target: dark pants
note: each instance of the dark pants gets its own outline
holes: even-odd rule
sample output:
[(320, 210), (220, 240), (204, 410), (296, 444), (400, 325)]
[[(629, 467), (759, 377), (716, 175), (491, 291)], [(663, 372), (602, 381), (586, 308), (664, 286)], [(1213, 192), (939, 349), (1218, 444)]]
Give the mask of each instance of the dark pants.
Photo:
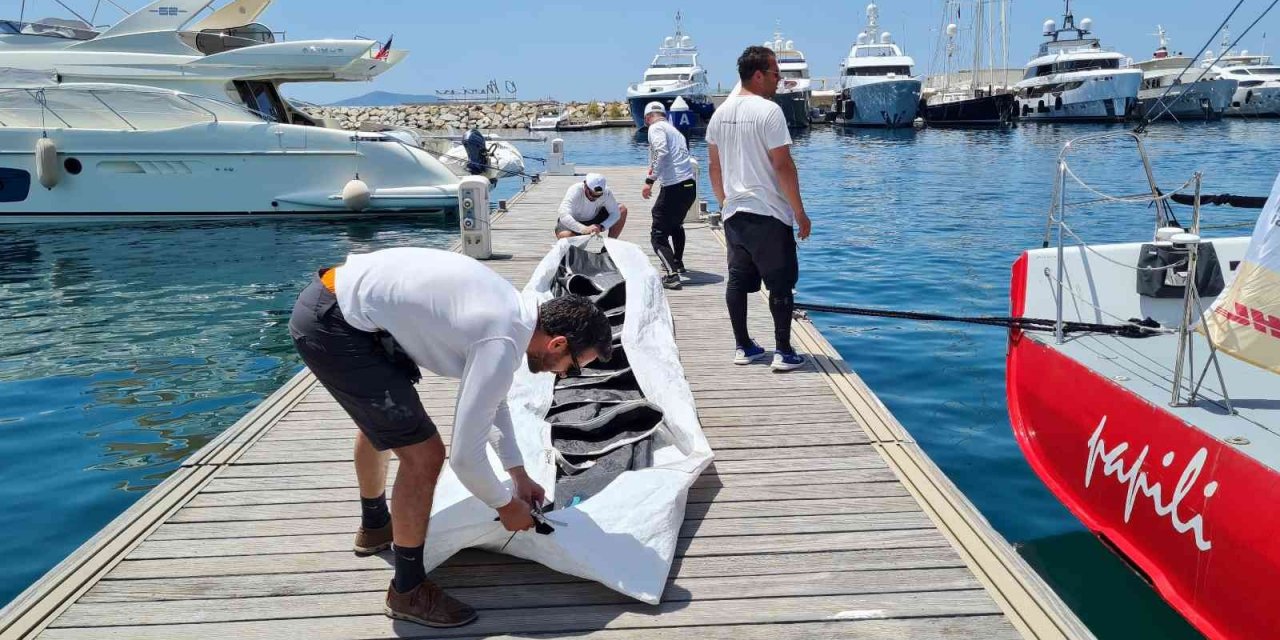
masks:
[(792, 227), (771, 216), (739, 211), (724, 222), (725, 237), (728, 247), (728, 279), (726, 287), (726, 300), (736, 343), (741, 349), (750, 346), (751, 340), (747, 326), (747, 294), (758, 292), (762, 283), (769, 289), (769, 305), (774, 324), (775, 349), (789, 353), (793, 351), (790, 341), (791, 324), (794, 307), (793, 290), (798, 280), (798, 261), (795, 238)]
[(421, 373), (411, 358), (396, 346), (389, 334), (360, 331), (346, 322), (334, 296), (317, 278), (300, 294), (292, 312), (289, 327), (295, 346), (309, 369), (350, 416), (360, 430), (378, 450), (394, 449), (426, 441), (437, 433), (436, 427), (425, 411), (414, 385)]
[(661, 187), (652, 210), (651, 244), (666, 272), (671, 275), (683, 266), (683, 255), (686, 239), (683, 223), (689, 209), (696, 199), (696, 182), (691, 179), (675, 184)]

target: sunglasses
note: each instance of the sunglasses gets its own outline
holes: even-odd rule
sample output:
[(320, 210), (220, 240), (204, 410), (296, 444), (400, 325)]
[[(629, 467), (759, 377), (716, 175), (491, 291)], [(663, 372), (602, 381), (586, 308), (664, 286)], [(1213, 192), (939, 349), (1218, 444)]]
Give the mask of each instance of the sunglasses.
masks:
[(561, 378), (576, 377), (580, 376), (582, 372), (582, 367), (577, 358), (577, 355), (571, 350), (569, 350), (570, 363), (570, 367), (560, 376)]

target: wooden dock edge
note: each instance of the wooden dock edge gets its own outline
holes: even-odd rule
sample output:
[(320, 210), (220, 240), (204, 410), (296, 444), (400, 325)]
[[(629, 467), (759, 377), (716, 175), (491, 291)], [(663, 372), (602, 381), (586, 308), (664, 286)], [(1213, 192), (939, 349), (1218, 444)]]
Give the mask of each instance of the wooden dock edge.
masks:
[[(113, 520), (0, 610), (0, 640), (31, 639), (44, 630), (52, 621), (111, 570), (156, 529), (200, 492), (221, 468), (234, 462), (310, 391), (316, 382), (310, 371), (304, 368), (245, 415), (186, 459), (173, 473)], [(509, 208), (530, 192), (527, 186), (509, 200)], [(491, 225), (505, 216), (506, 212), (499, 210), (492, 213)], [(460, 251), (460, 238), (450, 245), (450, 251)]]
[[(1056, 593), (1021, 557), (910, 436), (901, 424), (808, 318), (793, 321), (793, 336), (800, 347), (809, 353), (834, 392), (902, 483), (915, 498), (1004, 612), (1009, 620), (1025, 638), (1040, 640), (1089, 640), (1095, 637)], [(722, 246), (725, 242), (722, 228), (711, 229)], [(767, 299), (767, 291), (761, 290), (761, 296)]]

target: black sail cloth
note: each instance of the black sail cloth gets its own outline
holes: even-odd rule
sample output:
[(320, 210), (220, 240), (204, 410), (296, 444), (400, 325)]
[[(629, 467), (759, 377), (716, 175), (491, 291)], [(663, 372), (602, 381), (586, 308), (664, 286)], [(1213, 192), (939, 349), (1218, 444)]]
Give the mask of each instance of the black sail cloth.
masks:
[(620, 337), (625, 318), (626, 289), (624, 280), (605, 250), (597, 253), (574, 246), (563, 257), (552, 288), (553, 295), (577, 294), (593, 300), (608, 316), (614, 329), (613, 357), (606, 363), (596, 363), (584, 368), (580, 376), (559, 380), (554, 389), (551, 407), (546, 417), (551, 426), (551, 437), (558, 464), (555, 495), (557, 508), (570, 507), (600, 492), (622, 472), (651, 467), (653, 436), (662, 425), (662, 408), (646, 400), (632, 372)]

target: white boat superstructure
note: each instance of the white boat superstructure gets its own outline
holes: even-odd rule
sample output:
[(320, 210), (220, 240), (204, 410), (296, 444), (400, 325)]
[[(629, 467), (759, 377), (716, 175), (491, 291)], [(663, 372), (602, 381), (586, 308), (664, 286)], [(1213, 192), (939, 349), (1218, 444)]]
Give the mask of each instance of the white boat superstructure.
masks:
[(810, 125), (809, 116), (811, 105), (812, 82), (808, 63), (803, 53), (796, 48), (794, 41), (784, 39), (779, 31), (775, 31), (774, 38), (763, 44), (775, 53), (781, 74), (774, 100), (783, 110), (789, 126), (796, 127), (806, 127)]
[(457, 178), (425, 151), (382, 133), (351, 132), (273, 122), (239, 104), (161, 88), (105, 83), (56, 83), (52, 77), (38, 82), (8, 71), (0, 79), (0, 223), (210, 217), (225, 216), (437, 211), (455, 206)]
[(898, 127), (911, 127), (918, 111), (922, 87), (921, 79), (912, 76), (914, 60), (903, 52), (887, 31), (881, 31), (878, 22), (878, 6), (873, 2), (866, 7), (868, 26), (857, 38), (841, 68), (842, 88), (836, 104), (836, 123), (853, 126)]
[[(0, 68), (55, 75), (39, 95), (94, 96), (99, 92), (75, 93), (83, 85), (110, 85), (143, 101), (162, 95), (183, 97), (157, 101), (156, 110), (200, 99), (239, 106), (261, 119), (254, 126), (215, 120), (214, 125), (190, 123), (175, 127), (115, 122), (109, 105), (75, 107), (78, 118), (93, 112), (104, 128), (50, 116), (73, 108), (51, 104), (41, 109), (60, 158), (88, 153), (141, 163), (142, 168), (168, 164), (146, 164), (163, 149), (181, 149), (171, 160), (189, 168), (215, 168), (218, 175), (229, 171), (263, 183), (260, 188), (219, 188), (207, 191), (208, 198), (190, 198), (199, 188), (170, 189), (153, 187), (143, 205), (124, 198), (98, 196), (83, 202), (69, 197), (73, 189), (53, 189), (44, 197), (11, 202), (0, 209), (0, 219), (13, 220), (20, 216), (117, 216), (131, 214), (245, 214), (438, 211), (456, 207), (458, 177), (429, 152), (412, 144), (412, 138), (330, 129), (282, 97), (279, 86), (287, 82), (356, 81), (375, 77), (401, 61), (407, 53), (366, 39), (276, 42), (273, 31), (253, 22), (270, 0), (237, 0), (195, 22), (195, 16), (211, 4), (211, 0), (159, 0), (92, 37), (76, 39), (53, 36), (30, 36), (62, 41), (58, 45), (28, 46), (13, 39), (0, 48)], [(0, 145), (9, 170), (30, 162), (31, 144)], [(256, 162), (252, 172), (226, 164), (216, 158), (238, 157), (256, 153), (272, 161)], [(85, 175), (75, 175), (74, 183), (85, 184), (97, 169), (117, 164), (83, 163)], [(6, 141), (21, 141), (12, 121), (4, 119)], [(168, 144), (157, 147), (152, 141), (164, 138)], [(136, 145), (136, 158), (130, 158), (130, 145)], [(355, 196), (341, 197), (347, 186)], [(86, 138), (84, 129), (99, 131)], [(260, 197), (268, 187), (273, 197)]]
[(640, 82), (629, 85), (626, 93), (633, 120), (638, 128), (644, 128), (643, 111), (647, 103), (654, 101), (661, 102), (669, 112), (676, 98), (683, 98), (695, 121), (687, 123), (672, 121), (676, 126), (681, 129), (704, 127), (714, 110), (714, 105), (710, 99), (711, 89), (706, 69), (701, 65), (697, 48), (692, 38), (683, 32), (682, 15), (677, 11), (675, 34), (665, 37), (657, 53), (646, 69)]
[(1138, 97), (1140, 115), (1150, 120), (1169, 119), (1219, 119), (1228, 108), (1238, 84), (1236, 80), (1224, 77), (1216, 70), (1205, 70), (1194, 64), (1193, 59), (1180, 53), (1172, 55), (1168, 48), (1168, 35), (1161, 25), (1157, 25), (1158, 47), (1150, 59), (1132, 65), (1144, 73)]
[(1231, 43), (1228, 31), (1223, 29), (1222, 54), (1216, 57), (1210, 52), (1206, 52), (1204, 65), (1225, 78), (1237, 81), (1237, 87), (1225, 115), (1240, 117), (1280, 117), (1280, 66), (1273, 65), (1269, 55), (1251, 54), (1247, 51), (1233, 52), (1228, 48)]
[(1141, 69), (1125, 68), (1126, 57), (1120, 53), (1104, 49), (1097, 38), (1091, 37), (1092, 20), (1086, 17), (1076, 24), (1068, 2), (1061, 29), (1053, 20), (1045, 20), (1043, 33), (1050, 39), (1041, 44), (1038, 54), (1027, 64), (1024, 79), (1015, 85), (1019, 115), (1024, 120), (1083, 121), (1122, 121), (1136, 108), (1138, 94), (1143, 75)]

